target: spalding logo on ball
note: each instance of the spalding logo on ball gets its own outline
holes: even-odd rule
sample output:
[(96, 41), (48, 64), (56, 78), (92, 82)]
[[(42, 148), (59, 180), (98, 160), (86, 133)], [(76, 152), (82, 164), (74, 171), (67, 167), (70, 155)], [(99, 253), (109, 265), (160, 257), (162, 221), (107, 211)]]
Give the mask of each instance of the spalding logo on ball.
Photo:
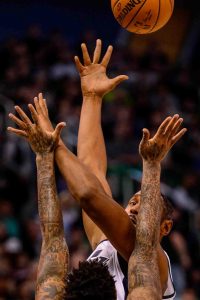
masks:
[(111, 0), (111, 5), (114, 16), (121, 26), (127, 30), (139, 34), (146, 34), (154, 32), (158, 30), (164, 26), (168, 21), (173, 13), (174, 5), (174, 0)]

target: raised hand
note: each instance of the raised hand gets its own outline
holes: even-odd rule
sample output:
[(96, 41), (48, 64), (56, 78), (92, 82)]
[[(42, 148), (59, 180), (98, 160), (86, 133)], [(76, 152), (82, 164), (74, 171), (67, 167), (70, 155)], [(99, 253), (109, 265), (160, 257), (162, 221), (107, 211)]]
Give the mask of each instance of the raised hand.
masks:
[(34, 97), (34, 101), (36, 112), (37, 110), (38, 119), (42, 127), (48, 131), (53, 132), (54, 130), (53, 126), (49, 118), (48, 107), (47, 109), (46, 99), (43, 98), (43, 94), (39, 92), (38, 97)]
[(91, 61), (87, 48), (85, 44), (81, 44), (82, 51), (83, 57), (83, 65), (77, 56), (75, 56), (75, 60), (76, 66), (81, 78), (81, 83), (82, 91), (83, 95), (91, 94), (92, 93), (102, 97), (107, 93), (114, 89), (117, 85), (129, 77), (125, 75), (121, 75), (116, 77), (112, 79), (109, 79), (106, 74), (106, 70), (112, 54), (113, 48), (112, 46), (109, 46), (103, 58), (100, 63), (102, 43), (99, 38), (96, 42), (96, 47), (93, 55), (93, 59)]
[(32, 104), (28, 105), (34, 124), (19, 106), (16, 106), (15, 109), (21, 118), (17, 117), (11, 113), (9, 115), (10, 119), (16, 123), (20, 127), (17, 129), (12, 127), (8, 127), (9, 131), (14, 133), (25, 138), (29, 143), (33, 151), (37, 154), (41, 154), (53, 152), (54, 149), (58, 143), (60, 137), (61, 131), (65, 124), (64, 122), (58, 124), (53, 132), (46, 130), (43, 126), (38, 113)]
[(159, 162), (164, 159), (164, 158), (167, 154), (173, 145), (184, 135), (187, 130), (188, 129), (184, 128), (180, 130), (180, 127), (183, 121), (183, 119), (178, 117), (180, 116), (176, 114), (172, 117), (167, 117), (160, 126), (157, 131), (153, 138), (150, 139), (150, 134), (148, 129), (143, 129), (143, 136), (139, 146), (139, 150), (140, 154), (144, 161), (145, 160), (151, 162)]

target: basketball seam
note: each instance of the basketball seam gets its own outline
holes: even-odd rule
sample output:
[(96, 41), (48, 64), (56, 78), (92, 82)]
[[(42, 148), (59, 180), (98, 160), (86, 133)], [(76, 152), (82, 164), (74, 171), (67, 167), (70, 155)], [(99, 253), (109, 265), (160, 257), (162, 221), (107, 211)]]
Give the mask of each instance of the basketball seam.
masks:
[(117, 0), (113, 6), (112, 10), (113, 9), (114, 12), (114, 9), (117, 4), (120, 0)]
[(137, 13), (133, 16), (131, 20), (126, 27), (123, 28), (127, 29), (130, 24), (131, 24), (133, 20), (138, 14), (146, 2), (148, 0), (145, 0), (141, 7), (138, 9)]
[(150, 33), (151, 33), (153, 29), (154, 29), (157, 24), (160, 14), (160, 10), (161, 6), (160, 4), (160, 0), (159, 1), (159, 6), (157, 18), (155, 23), (152, 28), (147, 32)]

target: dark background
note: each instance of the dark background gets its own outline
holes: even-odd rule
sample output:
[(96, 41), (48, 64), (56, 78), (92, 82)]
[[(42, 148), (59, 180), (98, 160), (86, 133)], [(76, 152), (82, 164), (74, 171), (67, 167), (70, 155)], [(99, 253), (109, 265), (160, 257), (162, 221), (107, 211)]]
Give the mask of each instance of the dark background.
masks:
[[(174, 207), (174, 227), (171, 234), (163, 242), (163, 247), (170, 256), (177, 295), (176, 300), (200, 300), (200, 140), (200, 17), (199, 0), (176, 0), (173, 16), (165, 27), (156, 33), (141, 36), (130, 33), (120, 27), (113, 17), (109, 1), (61, 1), (0, 1), (0, 267), (0, 300), (34, 300), (35, 283), (38, 259), (40, 253), (41, 239), (37, 208), (37, 198), (35, 157), (24, 140), (7, 133), (6, 127), (12, 124), (7, 117), (16, 103), (27, 111), (27, 105), (39, 92), (43, 92), (48, 104), (51, 120), (55, 123), (66, 120), (68, 127), (63, 133), (63, 138), (69, 149), (76, 153), (77, 137), (82, 98), (79, 79), (73, 60), (74, 55), (80, 54), (80, 42), (86, 42), (91, 53), (94, 48), (96, 38), (103, 39), (103, 52), (108, 44), (114, 44), (114, 52), (107, 72), (111, 78), (123, 73), (129, 75), (129, 80), (104, 98), (102, 121), (108, 156), (108, 179), (115, 199), (125, 207), (131, 195), (139, 189), (142, 171), (141, 160), (138, 154), (138, 145), (141, 138), (141, 129), (146, 126), (153, 133), (166, 116), (178, 113), (184, 118), (184, 124), (188, 129), (187, 134), (173, 149), (162, 165), (162, 190), (168, 197)], [(70, 195), (62, 178), (56, 168), (56, 176), (59, 198), (62, 203), (65, 231), (70, 250), (72, 267), (77, 267), (79, 259), (84, 261), (91, 251), (83, 231), (80, 210)]]

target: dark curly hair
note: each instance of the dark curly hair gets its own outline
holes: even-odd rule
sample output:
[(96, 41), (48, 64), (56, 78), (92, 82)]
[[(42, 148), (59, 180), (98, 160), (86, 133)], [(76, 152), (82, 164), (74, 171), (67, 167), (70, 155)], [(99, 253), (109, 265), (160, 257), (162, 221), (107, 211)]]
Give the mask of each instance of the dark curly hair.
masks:
[(161, 194), (161, 196), (163, 200), (163, 211), (162, 220), (171, 220), (173, 219), (172, 215), (173, 217), (173, 213), (174, 209), (172, 204), (169, 200), (165, 195)]
[(65, 300), (116, 300), (116, 296), (115, 283), (113, 278), (110, 274), (107, 266), (95, 260), (91, 261), (79, 262), (79, 268), (72, 271), (68, 276), (67, 281), (66, 296)]

